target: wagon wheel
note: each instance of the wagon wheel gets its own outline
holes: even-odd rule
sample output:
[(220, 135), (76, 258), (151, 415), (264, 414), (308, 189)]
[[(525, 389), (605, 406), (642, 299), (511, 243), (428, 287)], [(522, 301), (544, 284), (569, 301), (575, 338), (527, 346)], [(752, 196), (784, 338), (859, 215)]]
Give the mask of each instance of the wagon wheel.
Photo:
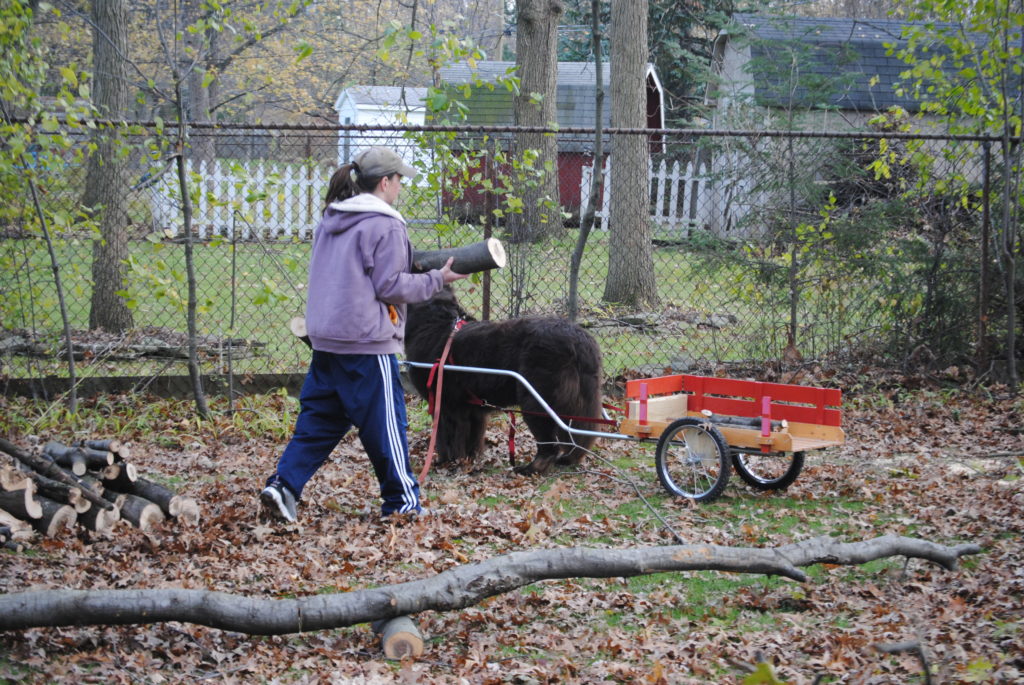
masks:
[(753, 488), (759, 490), (781, 490), (787, 488), (796, 480), (803, 468), (805, 452), (764, 454), (756, 453), (734, 452), (731, 458), (736, 471), (742, 480)]
[(662, 484), (671, 494), (701, 502), (710, 502), (717, 498), (725, 488), (729, 477), (728, 445), (718, 429), (702, 420), (695, 418), (682, 418), (671, 423), (661, 435), (656, 450), (656, 465), (658, 477)]

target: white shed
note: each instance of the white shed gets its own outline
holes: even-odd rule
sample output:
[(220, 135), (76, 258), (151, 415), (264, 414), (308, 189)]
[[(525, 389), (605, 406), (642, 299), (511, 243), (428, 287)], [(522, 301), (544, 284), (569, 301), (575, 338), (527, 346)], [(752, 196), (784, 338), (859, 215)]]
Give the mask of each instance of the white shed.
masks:
[[(351, 86), (341, 91), (334, 104), (339, 124), (364, 126), (423, 125), (425, 118), (425, 108), (423, 102), (428, 89), (421, 87), (374, 86)], [(338, 151), (339, 164), (346, 163), (363, 148), (376, 145), (391, 146), (403, 152), (399, 134), (394, 131), (343, 131), (339, 132)], [(414, 156), (402, 154), (411, 162)]]

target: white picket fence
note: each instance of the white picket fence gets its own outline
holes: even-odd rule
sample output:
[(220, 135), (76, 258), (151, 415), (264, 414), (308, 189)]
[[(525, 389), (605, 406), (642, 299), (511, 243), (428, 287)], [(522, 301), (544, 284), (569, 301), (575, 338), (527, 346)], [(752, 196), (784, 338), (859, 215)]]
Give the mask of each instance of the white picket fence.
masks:
[[(708, 178), (698, 173), (692, 161), (682, 166), (678, 160), (670, 164), (665, 160), (661, 160), (656, 169), (652, 165), (649, 170), (650, 177), (651, 219), (665, 232), (685, 237), (691, 229), (713, 229), (711, 187)], [(589, 199), (593, 169), (593, 165), (582, 168), (580, 192), (581, 212), (585, 210)], [(601, 202), (594, 216), (601, 220), (600, 228), (606, 227), (609, 214), (610, 192), (601, 192)], [(604, 168), (604, 189), (612, 188), (612, 169), (610, 158), (606, 158)]]
[[(330, 169), (309, 167), (300, 164), (259, 161), (231, 164), (215, 161), (196, 165), (189, 169), (201, 179), (193, 206), (193, 224), (201, 240), (221, 236), (229, 239), (309, 239), (320, 217)], [(663, 159), (650, 173), (651, 219), (660, 226), (659, 233), (686, 237), (692, 229), (708, 230), (717, 235), (733, 230), (734, 222), (717, 220), (724, 199), (715, 196), (728, 190), (725, 184), (715, 184), (696, 170), (693, 163), (667, 162)], [(167, 173), (149, 189), (153, 230), (167, 237), (181, 236), (183, 223), (177, 178), (174, 173)], [(583, 166), (580, 190), (581, 212), (586, 208), (590, 193), (592, 166)], [(602, 229), (608, 224), (610, 192), (603, 192), (597, 215)], [(604, 188), (611, 188), (613, 169), (606, 158)], [(725, 206), (736, 204), (736, 199), (726, 192)]]
[[(322, 212), (322, 203), (329, 175), (325, 169), (319, 169), (293, 163), (253, 162), (232, 165), (216, 160), (211, 163), (203, 162), (190, 168), (200, 179), (198, 191), (193, 193), (193, 225), (201, 240), (218, 236), (239, 240), (296, 238), (303, 240), (310, 238)], [(153, 230), (167, 237), (182, 235), (183, 225), (180, 194), (176, 173), (166, 173), (149, 189)]]

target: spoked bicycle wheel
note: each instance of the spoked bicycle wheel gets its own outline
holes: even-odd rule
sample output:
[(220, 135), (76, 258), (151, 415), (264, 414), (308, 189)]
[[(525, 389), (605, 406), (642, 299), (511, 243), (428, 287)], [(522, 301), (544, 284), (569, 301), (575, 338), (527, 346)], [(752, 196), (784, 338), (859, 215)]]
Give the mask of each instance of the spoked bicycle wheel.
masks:
[(730, 470), (728, 445), (720, 431), (714, 426), (696, 418), (682, 418), (671, 423), (661, 435), (656, 450), (656, 466), (658, 477), (662, 484), (671, 494), (701, 502), (710, 502), (719, 496), (726, 486)]
[(805, 452), (763, 454), (757, 453), (736, 452), (732, 454), (732, 461), (737, 473), (743, 481), (755, 489), (760, 490), (778, 490), (785, 489), (793, 483), (799, 475), (804, 465)]

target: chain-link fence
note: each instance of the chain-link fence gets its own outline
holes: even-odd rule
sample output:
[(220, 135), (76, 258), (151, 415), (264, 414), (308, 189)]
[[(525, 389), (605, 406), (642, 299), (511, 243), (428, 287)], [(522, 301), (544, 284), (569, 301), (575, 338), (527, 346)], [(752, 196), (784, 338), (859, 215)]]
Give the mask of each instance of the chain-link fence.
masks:
[[(502, 318), (535, 314), (566, 316), (572, 307), (601, 344), (608, 374), (686, 369), (720, 363), (870, 358), (890, 364), (973, 364), (1005, 354), (1005, 280), (996, 251), (1007, 234), (993, 211), (1003, 185), (997, 143), (939, 137), (915, 138), (876, 134), (837, 136), (761, 132), (611, 131), (602, 139), (604, 182), (594, 189), (594, 132), (558, 132), (556, 160), (537, 157), (520, 145), (522, 131), (512, 128), (434, 129), (234, 127), (191, 129), (188, 161), (202, 372), (247, 378), (259, 374), (303, 372), (309, 350), (288, 331), (290, 318), (302, 315), (309, 244), (332, 169), (368, 144), (390, 145), (423, 170), (405, 185), (400, 203), (417, 250), (463, 245), (491, 236), (504, 240), (508, 265), (457, 286), (461, 302), (478, 317)], [(174, 158), (155, 161), (139, 153), (127, 189), (129, 252), (121, 296), (131, 302), (133, 325), (117, 333), (88, 330), (95, 231), (88, 222), (76, 222), (86, 168), (69, 163), (40, 182), (42, 210), (72, 217), (54, 231), (54, 258), (59, 266), (77, 355), (85, 375), (148, 377), (185, 374), (187, 290), (181, 189)], [(4, 226), (0, 245), (3, 333), (0, 361), (8, 379), (62, 374), (62, 325), (50, 254), (39, 229), (38, 212), (26, 189), (23, 210)], [(583, 246), (580, 226), (592, 198), (596, 223)], [(617, 165), (638, 142), (643, 145), (645, 164)], [(575, 301), (569, 302), (573, 269), (579, 269)]]

